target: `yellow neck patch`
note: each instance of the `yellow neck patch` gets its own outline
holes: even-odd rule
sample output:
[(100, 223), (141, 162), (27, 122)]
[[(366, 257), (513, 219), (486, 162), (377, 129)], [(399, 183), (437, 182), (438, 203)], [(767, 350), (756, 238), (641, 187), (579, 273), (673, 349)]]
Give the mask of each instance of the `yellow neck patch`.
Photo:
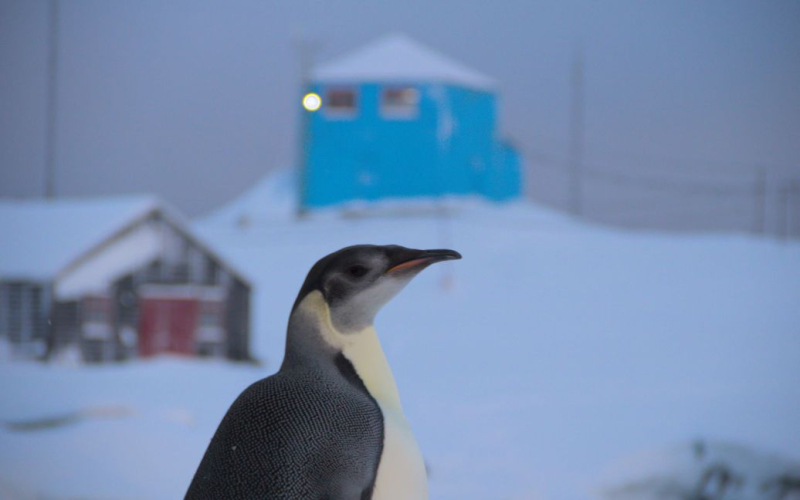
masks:
[(382, 406), (391, 408), (402, 413), (402, 409), (398, 390), (394, 378), (374, 327), (370, 326), (359, 331), (343, 333), (337, 330), (332, 323), (329, 308), (322, 295), (318, 290), (307, 295), (298, 307), (318, 320), (319, 330), (324, 340), (333, 347), (341, 351), (348, 360), (353, 364), (354, 368), (369, 392)]

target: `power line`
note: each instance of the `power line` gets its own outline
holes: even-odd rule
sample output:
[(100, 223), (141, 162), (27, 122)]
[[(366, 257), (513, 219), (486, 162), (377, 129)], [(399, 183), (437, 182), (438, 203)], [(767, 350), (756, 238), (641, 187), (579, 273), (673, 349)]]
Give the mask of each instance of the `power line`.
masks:
[[(751, 180), (753, 171), (739, 172), (727, 172), (704, 170), (700, 168), (689, 169), (677, 169), (671, 164), (669, 168), (656, 170), (651, 168), (640, 169), (635, 171), (630, 171), (620, 174), (634, 177), (643, 176), (651, 176), (655, 177), (674, 176), (692, 177), (696, 179), (713, 180), (712, 182), (717, 182), (724, 179), (731, 180)], [(570, 167), (569, 160), (559, 160), (559, 155), (547, 150), (539, 148), (527, 147), (523, 149), (527, 158), (532, 161), (532, 166), (539, 168), (567, 173)], [(752, 170), (765, 170), (764, 166), (755, 166)], [(602, 170), (604, 167), (597, 167), (596, 170)], [(614, 172), (622, 172), (616, 168)]]
[[(701, 172), (721, 176), (729, 175), (734, 176), (742, 174), (728, 171), (730, 166), (746, 167), (751, 170), (761, 168), (772, 170), (784, 170), (793, 168), (793, 165), (759, 161), (724, 160), (717, 158), (696, 158), (684, 157), (677, 155), (647, 152), (628, 151), (611, 147), (593, 145), (584, 149), (586, 151), (606, 157), (624, 160), (631, 160), (637, 163), (649, 163), (658, 162), (669, 163), (673, 170), (678, 166), (685, 166), (682, 170), (691, 173)], [(531, 143), (550, 143), (552, 147), (560, 149), (569, 144), (569, 140), (560, 139), (539, 134), (528, 134)], [(538, 146), (524, 145), (524, 149), (537, 150)], [(718, 168), (709, 168), (709, 165), (714, 165)]]
[[(581, 171), (584, 177), (607, 182), (611, 182), (620, 185), (626, 185), (651, 189), (682, 191), (697, 193), (722, 194), (752, 194), (752, 188), (750, 183), (734, 186), (722, 186), (717, 182), (697, 179), (689, 180), (684, 178), (679, 180), (674, 178), (670, 179), (665, 177), (664, 173), (646, 172), (623, 172), (595, 166), (590, 168), (584, 166)], [(568, 173), (563, 164), (552, 161), (548, 161), (541, 155), (534, 166), (563, 173)]]
[[(691, 175), (687, 172), (676, 173), (671, 171), (625, 171), (583, 163), (580, 170), (582, 192), (580, 204), (582, 215), (589, 215), (592, 219), (627, 216), (639, 218), (649, 213), (650, 217), (677, 213), (668, 209), (651, 209), (657, 202), (652, 198), (630, 202), (627, 207), (616, 209), (592, 204), (589, 214), (586, 196), (591, 193), (585, 191), (590, 181), (593, 185), (608, 184), (617, 187), (631, 189), (650, 198), (655, 192), (667, 197), (660, 200), (672, 200), (682, 211), (687, 208), (693, 212), (693, 220), (708, 216), (710, 209), (714, 214), (722, 211), (724, 200), (736, 202), (737, 211), (747, 211), (747, 219), (740, 217), (737, 225), (756, 234), (766, 234), (768, 216), (775, 216), (776, 237), (786, 239), (795, 236), (797, 223), (800, 219), (795, 213), (800, 209), (800, 180), (792, 177), (776, 176), (768, 177), (766, 167), (759, 167), (753, 172), (736, 176), (726, 175), (711, 179), (706, 176)], [(558, 159), (551, 152), (539, 149), (525, 151), (531, 160), (530, 167), (568, 176), (571, 180), (572, 164)], [(688, 197), (714, 203), (705, 207), (685, 205), (690, 200)], [(573, 198), (568, 198), (567, 209), (574, 214)], [(775, 199), (777, 208), (769, 210), (769, 199)], [(614, 198), (621, 199), (618, 191)], [(641, 208), (651, 208), (643, 212)]]
[(751, 195), (753, 189), (749, 186), (723, 187), (717, 184), (697, 181), (679, 181), (661, 178), (649, 178), (642, 176), (635, 176), (605, 170), (585, 169), (585, 176), (617, 185), (625, 185), (654, 190), (663, 190), (679, 192), (687, 194), (718, 195), (744, 194)]

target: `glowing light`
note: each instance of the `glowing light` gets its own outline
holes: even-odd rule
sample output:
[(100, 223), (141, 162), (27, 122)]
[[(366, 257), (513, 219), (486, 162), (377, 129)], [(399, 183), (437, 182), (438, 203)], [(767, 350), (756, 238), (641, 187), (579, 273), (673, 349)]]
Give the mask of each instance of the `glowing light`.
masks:
[(305, 109), (312, 112), (316, 111), (320, 108), (321, 104), (321, 99), (319, 95), (315, 93), (307, 93), (303, 98), (302, 102)]

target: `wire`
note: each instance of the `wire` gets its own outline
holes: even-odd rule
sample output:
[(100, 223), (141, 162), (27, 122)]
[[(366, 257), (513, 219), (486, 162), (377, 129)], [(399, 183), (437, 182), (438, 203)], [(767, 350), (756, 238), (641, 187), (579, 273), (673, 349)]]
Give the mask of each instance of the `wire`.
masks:
[[(709, 158), (690, 158), (667, 154), (647, 153), (627, 151), (601, 146), (586, 147), (587, 152), (613, 158), (631, 160), (639, 162), (648, 162), (657, 161), (669, 163), (673, 169), (675, 165), (689, 165), (684, 170), (692, 174), (700, 172), (722, 176), (730, 176), (747, 175), (729, 172), (728, 168), (732, 166), (747, 167), (753, 170), (767, 169), (784, 170), (794, 168), (790, 165), (774, 163), (732, 160), (725, 160)], [(557, 147), (566, 149), (568, 144), (566, 140), (534, 134), (528, 136), (535, 142), (544, 142), (559, 145)], [(708, 165), (717, 165), (719, 168), (709, 168)]]

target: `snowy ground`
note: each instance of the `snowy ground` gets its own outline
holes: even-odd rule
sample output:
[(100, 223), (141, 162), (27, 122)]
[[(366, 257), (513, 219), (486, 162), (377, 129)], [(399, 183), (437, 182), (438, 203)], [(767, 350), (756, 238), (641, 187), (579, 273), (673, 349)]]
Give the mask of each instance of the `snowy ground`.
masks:
[(635, 452), (688, 442), (698, 437), (737, 442), (800, 460), (800, 247), (738, 235), (678, 236), (629, 232), (586, 226), (524, 204), (495, 208), (466, 203), (452, 209), (446, 223), (433, 212), (407, 210), (403, 215), (341, 218), (322, 216), (294, 223), (282, 217), (246, 218), (229, 209), (196, 226), (200, 233), (251, 277), (259, 289), (254, 298), (254, 348), (264, 367), (170, 359), (88, 368), (10, 364), (0, 365), (0, 420), (7, 422), (81, 413), (58, 426), (29, 430), (0, 429), (0, 493), (15, 498), (172, 499), (181, 497), (218, 421), (239, 391), (251, 382), (274, 371), (280, 363), (288, 311), (307, 270), (322, 255), (351, 243), (394, 243), (423, 248), (451, 247), (461, 252), (465, 259), (426, 270), (380, 314), (376, 325), (399, 386), (405, 409), (430, 466), (432, 499), (598, 499), (610, 465)]

